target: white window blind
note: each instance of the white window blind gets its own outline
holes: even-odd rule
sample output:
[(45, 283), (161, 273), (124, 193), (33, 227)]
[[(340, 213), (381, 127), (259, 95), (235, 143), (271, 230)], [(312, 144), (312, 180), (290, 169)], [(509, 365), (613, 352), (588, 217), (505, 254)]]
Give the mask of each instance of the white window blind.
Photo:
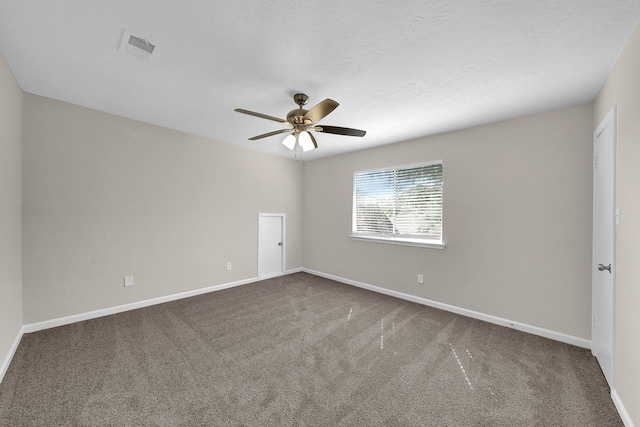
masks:
[(423, 165), (392, 168), (381, 170), (357, 172), (354, 175), (354, 187), (353, 232), (354, 236), (399, 239), (442, 241), (443, 186), (442, 182), (443, 172), (442, 161)]

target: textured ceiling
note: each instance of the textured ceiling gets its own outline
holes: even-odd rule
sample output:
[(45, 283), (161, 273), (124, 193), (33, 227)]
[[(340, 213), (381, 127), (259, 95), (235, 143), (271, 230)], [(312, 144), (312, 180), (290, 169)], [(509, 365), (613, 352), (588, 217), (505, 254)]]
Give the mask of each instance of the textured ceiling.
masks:
[[(309, 160), (591, 101), (597, 94), (640, 15), (640, 0), (461, 0), (441, 1), (415, 0), (396, 2), (385, 0), (239, 0), (233, 1), (121, 0), (99, 1), (63, 0), (0, 0), (0, 48), (23, 91), (291, 158), (292, 152), (281, 145), (282, 135), (251, 142), (246, 138), (281, 128), (277, 123), (233, 112), (238, 107), (280, 117), (296, 107), (291, 96), (299, 91), (309, 94), (309, 107), (328, 97), (342, 104), (320, 123), (367, 130), (365, 138), (317, 134), (319, 149), (303, 154)], [(118, 50), (125, 28), (157, 46), (148, 63)]]

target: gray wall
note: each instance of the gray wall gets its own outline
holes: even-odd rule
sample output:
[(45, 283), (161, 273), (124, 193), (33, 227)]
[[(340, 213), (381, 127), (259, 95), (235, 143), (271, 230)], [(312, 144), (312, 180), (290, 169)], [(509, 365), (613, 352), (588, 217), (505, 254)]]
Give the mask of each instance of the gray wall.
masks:
[(23, 323), (22, 300), (21, 197), (21, 144), (22, 122), (22, 92), (0, 53), (0, 367), (6, 363), (12, 347)]
[[(302, 168), (298, 162), (123, 118), (38, 96), (24, 94), (23, 170), (24, 320), (27, 324), (250, 278), (257, 277), (258, 212), (277, 212), (287, 214), (288, 253), (286, 263), (289, 269), (302, 267)], [(135, 285), (129, 288), (123, 286), (124, 275), (134, 275)], [(226, 271), (226, 261), (233, 262), (233, 270)]]
[[(591, 307), (592, 130), (592, 103), (373, 149), (306, 163), (304, 170), (304, 212), (305, 216), (304, 265), (309, 269), (512, 320), (589, 340)], [(443, 238), (447, 248), (440, 250), (350, 240), (353, 171), (443, 159), (444, 203)], [(425, 285), (417, 285), (417, 273), (424, 274)]]
[(593, 124), (594, 130), (614, 105), (618, 104), (618, 136), (617, 205), (620, 210), (620, 223), (616, 232), (616, 298), (615, 305), (616, 321), (614, 386), (635, 425), (640, 426), (640, 345), (638, 329), (640, 322), (640, 261), (640, 196), (639, 192), (640, 174), (640, 25), (637, 25), (626, 45), (595, 103), (595, 120)]

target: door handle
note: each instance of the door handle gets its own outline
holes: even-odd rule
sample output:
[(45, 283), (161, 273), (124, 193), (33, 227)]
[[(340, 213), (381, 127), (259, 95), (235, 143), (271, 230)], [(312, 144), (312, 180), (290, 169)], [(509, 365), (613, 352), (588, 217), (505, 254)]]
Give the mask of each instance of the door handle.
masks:
[(608, 270), (610, 274), (611, 272), (611, 264), (607, 265), (609, 266), (605, 266), (602, 264), (598, 264), (598, 270), (601, 271)]
[(279, 242), (278, 245), (281, 246), (283, 245), (283, 242)]

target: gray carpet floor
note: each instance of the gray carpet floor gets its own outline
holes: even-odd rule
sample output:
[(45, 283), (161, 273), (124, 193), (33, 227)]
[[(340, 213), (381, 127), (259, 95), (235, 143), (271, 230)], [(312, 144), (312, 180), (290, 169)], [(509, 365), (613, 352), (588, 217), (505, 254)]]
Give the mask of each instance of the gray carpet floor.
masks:
[(609, 396), (609, 389), (595, 359), (587, 350), (301, 273), (25, 335), (0, 387), (0, 426), (618, 426), (623, 425)]

